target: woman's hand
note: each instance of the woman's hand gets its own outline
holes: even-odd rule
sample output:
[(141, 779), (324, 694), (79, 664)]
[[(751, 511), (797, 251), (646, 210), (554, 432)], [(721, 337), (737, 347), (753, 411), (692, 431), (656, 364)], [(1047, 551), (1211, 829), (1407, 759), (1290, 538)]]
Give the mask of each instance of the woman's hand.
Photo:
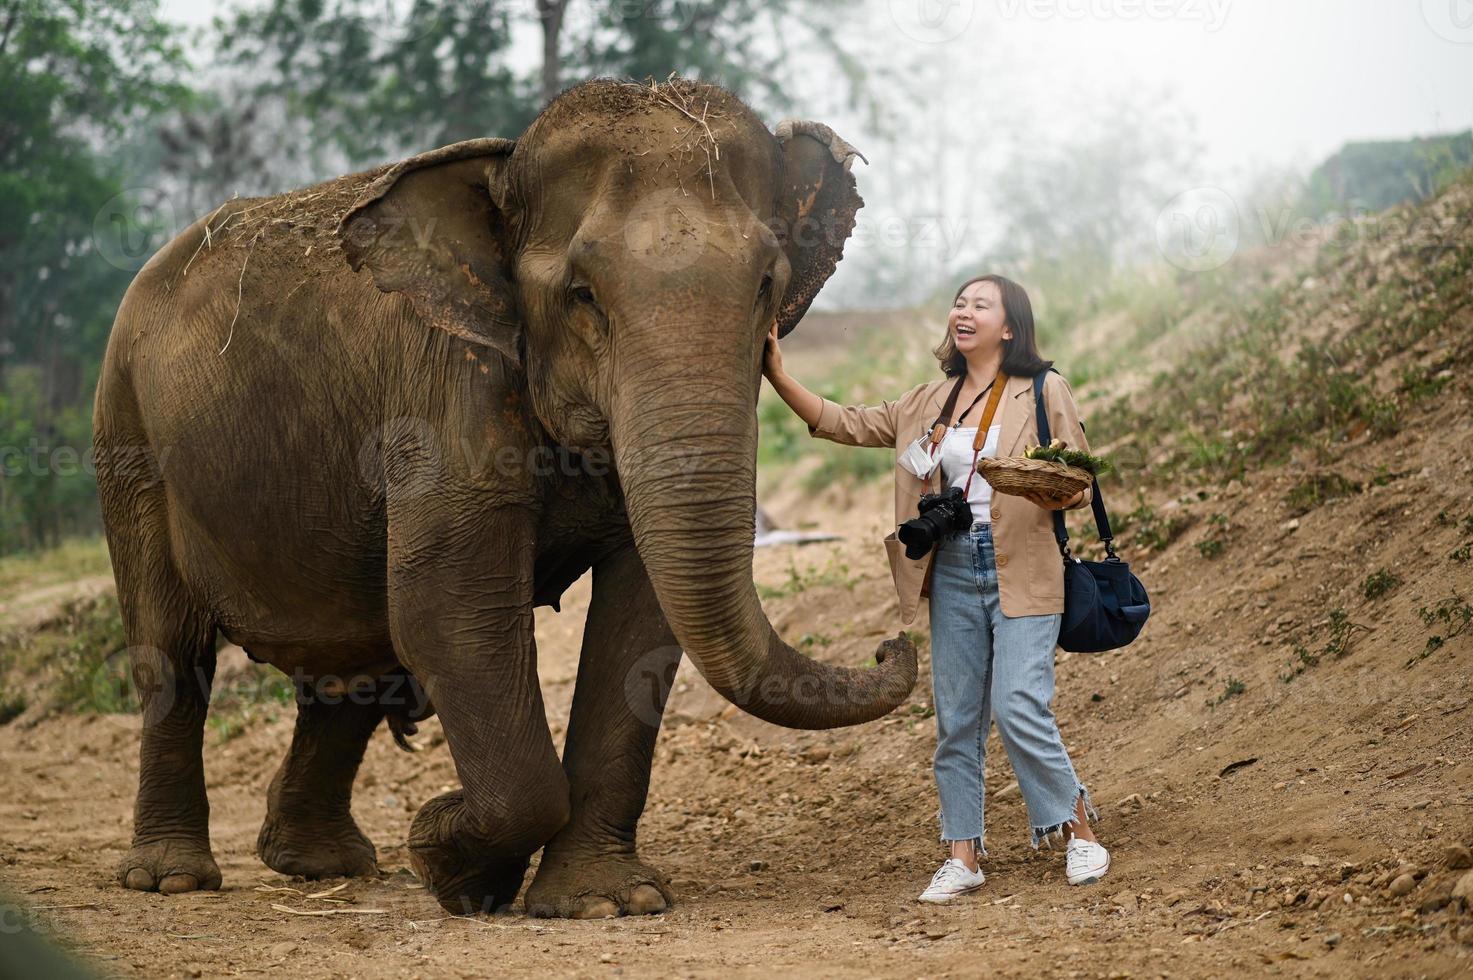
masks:
[(1023, 494), (1025, 498), (1039, 507), (1046, 510), (1062, 510), (1079, 504), (1083, 498), (1083, 489), (1070, 497), (1054, 497), (1035, 493)]
[(783, 364), (777, 335), (778, 325), (775, 319), (765, 340), (763, 372), (770, 382), (784, 375)]

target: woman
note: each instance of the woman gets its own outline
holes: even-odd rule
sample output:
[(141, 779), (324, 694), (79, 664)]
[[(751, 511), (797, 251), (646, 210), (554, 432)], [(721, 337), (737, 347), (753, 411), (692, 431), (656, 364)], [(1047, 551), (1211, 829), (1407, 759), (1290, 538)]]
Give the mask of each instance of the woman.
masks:
[[(934, 701), (938, 734), (934, 768), (940, 800), (941, 838), (950, 852), (919, 900), (943, 904), (984, 884), (978, 856), (984, 854), (984, 755), (989, 721), (994, 717), (1029, 813), (1034, 848), (1055, 832), (1066, 838), (1066, 876), (1070, 884), (1093, 883), (1109, 870), (1109, 855), (1090, 829), (1089, 819), (1098, 818), (1071, 764), (1050, 707), (1054, 685), (1053, 654), (1063, 612), (1063, 566), (1052, 528), (1052, 511), (1089, 506), (1090, 488), (1065, 499), (995, 495), (985, 479), (971, 477), (976, 456), (1016, 456), (1038, 441), (1032, 379), (1051, 367), (1037, 352), (1031, 303), (1022, 287), (1003, 276), (985, 275), (966, 281), (956, 293), (943, 342), (933, 351), (945, 375), (878, 406), (841, 406), (806, 389), (785, 372), (774, 326), (766, 341), (764, 373), (782, 399), (808, 424), (810, 434), (846, 445), (895, 448), (896, 525), (917, 517), (920, 494), (940, 490), (934, 470), (924, 481), (899, 463), (907, 448), (940, 420), (949, 395), (959, 385), (950, 423), (938, 450), (940, 482), (963, 489), (973, 519), (969, 529), (944, 537), (920, 559), (908, 558), (894, 531), (885, 540), (905, 624), (913, 620), (921, 597), (929, 597)], [(1073, 448), (1088, 449), (1070, 386), (1057, 372), (1049, 372), (1043, 387), (1051, 432)], [(992, 421), (979, 441), (978, 424), (991, 408)]]

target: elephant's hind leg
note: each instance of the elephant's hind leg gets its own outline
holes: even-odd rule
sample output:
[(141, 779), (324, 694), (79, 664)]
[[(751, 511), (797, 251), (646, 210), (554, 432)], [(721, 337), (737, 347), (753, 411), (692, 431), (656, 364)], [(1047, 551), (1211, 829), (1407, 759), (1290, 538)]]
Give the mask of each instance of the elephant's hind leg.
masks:
[(315, 878), (371, 875), (377, 871), (375, 848), (350, 815), (350, 806), (353, 783), (368, 741), (385, 713), (376, 691), (325, 692), (299, 681), (297, 690), (298, 716), (291, 746), (269, 787), (267, 814), (257, 840), (257, 853), (265, 864), (281, 874)]
[(664, 875), (638, 858), (635, 829), (645, 804), (652, 758), (668, 691), (681, 655), (638, 556), (632, 546), (595, 565), (592, 599), (586, 626), (563, 761), (571, 785), (572, 819), (547, 846), (525, 901), (531, 915), (586, 918), (664, 912), (674, 900)]
[(138, 788), (132, 845), (118, 868), (119, 882), (129, 889), (170, 893), (219, 889), (222, 878), (209, 846), (209, 811), (202, 758), (203, 732), (215, 667), (214, 624), (210, 616), (193, 604), (176, 572), (169, 548), (160, 484), (133, 485), (123, 493), (99, 450), (99, 480), (120, 606), (141, 712), (142, 723)]

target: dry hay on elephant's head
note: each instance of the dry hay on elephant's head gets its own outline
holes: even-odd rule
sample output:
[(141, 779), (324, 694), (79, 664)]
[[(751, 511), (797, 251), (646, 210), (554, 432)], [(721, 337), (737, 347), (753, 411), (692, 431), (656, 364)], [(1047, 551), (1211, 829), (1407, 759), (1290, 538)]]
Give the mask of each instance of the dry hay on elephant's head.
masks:
[[(592, 126), (586, 120), (594, 116), (601, 120), (597, 128), (630, 137), (622, 147), (625, 158), (643, 157), (652, 149), (641, 145), (649, 126), (642, 121), (624, 125), (630, 116), (647, 115), (655, 109), (674, 113), (678, 118), (671, 129), (672, 137), (668, 146), (673, 163), (698, 162), (714, 197), (715, 164), (721, 160), (721, 148), (717, 133), (724, 124), (729, 132), (741, 125), (741, 118), (753, 126), (766, 129), (760, 118), (733, 93), (712, 83), (680, 77), (673, 71), (662, 83), (649, 76), (642, 82), (609, 78), (589, 79), (564, 91), (547, 106), (528, 130), (529, 134), (539, 128), (572, 125)], [(663, 159), (655, 169), (664, 170), (667, 163)]]
[(703, 93), (699, 83), (680, 78), (672, 71), (663, 85), (650, 78), (647, 90), (650, 99), (674, 108), (690, 121), (690, 125), (676, 136), (674, 150), (690, 159), (698, 149), (706, 158), (706, 172), (713, 200), (715, 199), (714, 178), (714, 162), (720, 161), (720, 146), (710, 126), (710, 121), (722, 117), (721, 111), (711, 111), (709, 89)]

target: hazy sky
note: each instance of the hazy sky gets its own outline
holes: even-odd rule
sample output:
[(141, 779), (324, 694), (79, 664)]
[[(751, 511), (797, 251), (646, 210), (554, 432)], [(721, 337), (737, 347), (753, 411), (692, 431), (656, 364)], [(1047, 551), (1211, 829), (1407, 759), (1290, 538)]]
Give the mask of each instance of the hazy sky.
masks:
[[(960, 76), (986, 77), (1002, 63), (1012, 81), (1026, 81), (1039, 117), (1056, 122), (1088, 110), (1093, 92), (1129, 84), (1166, 85), (1195, 114), (1211, 171), (1222, 172), (1260, 164), (1309, 166), (1352, 139), (1393, 138), (1473, 127), (1473, 0), (873, 0), (856, 4), (855, 29), (892, 50), (941, 61)], [(203, 25), (221, 5), (215, 0), (163, 0), (164, 15), (179, 21)], [(988, 92), (978, 91), (975, 107), (985, 112)], [(971, 106), (947, 106), (964, 115)], [(391, 7), (408, 0), (382, 0)], [(587, 3), (629, 0), (574, 0)]]

